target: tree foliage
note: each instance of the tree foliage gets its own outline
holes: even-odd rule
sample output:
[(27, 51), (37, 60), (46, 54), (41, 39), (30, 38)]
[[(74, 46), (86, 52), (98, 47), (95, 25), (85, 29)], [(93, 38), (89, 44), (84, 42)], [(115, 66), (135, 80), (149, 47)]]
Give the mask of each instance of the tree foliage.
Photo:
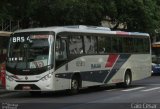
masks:
[(109, 17), (111, 22), (116, 24), (114, 28), (112, 29), (117, 29), (118, 25), (121, 23), (125, 23), (127, 26), (127, 30), (130, 31), (138, 31), (154, 33), (154, 29), (160, 28), (160, 1), (158, 0), (1, 0), (0, 7), (0, 20), (4, 19), (19, 20), (21, 25), (21, 28), (36, 27), (52, 26), (57, 25), (100, 25), (102, 20), (105, 20), (107, 15)]

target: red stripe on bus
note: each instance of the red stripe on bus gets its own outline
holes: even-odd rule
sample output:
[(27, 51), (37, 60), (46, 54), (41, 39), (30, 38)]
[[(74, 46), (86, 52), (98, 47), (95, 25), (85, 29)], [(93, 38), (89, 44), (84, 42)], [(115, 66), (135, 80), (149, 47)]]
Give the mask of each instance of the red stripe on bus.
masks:
[(129, 32), (117, 31), (116, 34), (119, 35), (129, 35)]
[(118, 56), (117, 54), (113, 54), (109, 55), (107, 62), (105, 66), (106, 67), (112, 67), (116, 60), (117, 60)]

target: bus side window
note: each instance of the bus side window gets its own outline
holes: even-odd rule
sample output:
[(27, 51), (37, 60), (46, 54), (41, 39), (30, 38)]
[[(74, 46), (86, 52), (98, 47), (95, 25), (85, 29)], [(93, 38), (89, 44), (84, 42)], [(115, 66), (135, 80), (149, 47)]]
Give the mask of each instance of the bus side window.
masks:
[(63, 60), (67, 59), (66, 45), (66, 41), (63, 39), (59, 40), (61, 39), (57, 39), (55, 48), (56, 54), (56, 60)]
[(117, 37), (112, 37), (111, 44), (112, 42), (112, 51), (110, 52), (114, 53), (118, 53), (118, 42)]
[(77, 55), (85, 53), (84, 52), (83, 48), (82, 37), (77, 35), (72, 35), (71, 37), (70, 35), (69, 44), (69, 54), (72, 55)]
[(98, 50), (97, 45), (97, 37), (93, 36), (84, 36), (84, 40), (85, 52), (87, 54), (97, 54), (97, 48)]
[(102, 54), (106, 53), (106, 37), (102, 36), (98, 36), (98, 43), (99, 41), (98, 46), (98, 50), (100, 54)]

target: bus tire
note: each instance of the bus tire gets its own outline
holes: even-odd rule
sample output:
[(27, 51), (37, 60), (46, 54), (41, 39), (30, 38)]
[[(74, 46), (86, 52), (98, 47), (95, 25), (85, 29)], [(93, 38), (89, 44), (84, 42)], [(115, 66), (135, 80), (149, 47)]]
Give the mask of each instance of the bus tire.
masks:
[(131, 72), (129, 70), (125, 73), (124, 80), (123, 87), (129, 87), (131, 85), (132, 79)]
[(79, 90), (81, 84), (81, 80), (79, 75), (74, 75), (71, 80), (71, 85), (70, 94), (73, 94), (71, 95), (76, 94), (80, 91)]
[(131, 71), (129, 70), (127, 70), (124, 76), (124, 82), (115, 84), (119, 87), (126, 88), (130, 86), (132, 82), (132, 78)]

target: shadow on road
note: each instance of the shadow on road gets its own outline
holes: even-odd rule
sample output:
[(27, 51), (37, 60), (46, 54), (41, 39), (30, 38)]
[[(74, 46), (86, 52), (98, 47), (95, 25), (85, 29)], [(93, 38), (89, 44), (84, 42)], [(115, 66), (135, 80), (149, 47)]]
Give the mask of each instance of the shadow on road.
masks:
[[(59, 98), (64, 97), (71, 96), (73, 95), (68, 94), (66, 90), (65, 91), (49, 92), (44, 92), (40, 94), (37, 96), (31, 96), (29, 92), (13, 92), (15, 93), (18, 95), (12, 95), (6, 97), (9, 98)], [(105, 86), (97, 86), (81, 89), (78, 94), (72, 96), (86, 95), (84, 94), (91, 94), (95, 93), (96, 94), (100, 93), (104, 91), (112, 92), (113, 91), (117, 91), (117, 92), (121, 90), (123, 90), (127, 88), (116, 87), (116, 85), (109, 85)], [(151, 77), (144, 79), (132, 82), (132, 85), (126, 89), (128, 89), (129, 88), (139, 87), (143, 87), (151, 85), (160, 85), (160, 76), (151, 76)]]
[[(58, 98), (70, 96), (82, 95), (95, 93), (99, 92), (98, 93), (100, 92), (107, 91), (111, 90), (110, 91), (114, 90), (112, 91), (117, 91), (125, 89), (128, 89), (126, 88), (120, 88), (115, 86), (117, 85), (112, 85), (108, 86), (96, 86), (83, 89), (80, 90), (78, 94), (74, 95), (67, 94), (69, 93), (65, 90), (65, 91), (49, 92), (44, 92), (40, 94), (35, 96), (31, 96), (29, 92), (21, 92), (24, 93), (19, 96), (13, 97), (16, 98)], [(141, 85), (133, 84), (135, 85), (131, 85), (131, 86), (127, 88), (131, 88), (144, 86), (146, 85)], [(19, 93), (21, 93), (20, 91)]]

